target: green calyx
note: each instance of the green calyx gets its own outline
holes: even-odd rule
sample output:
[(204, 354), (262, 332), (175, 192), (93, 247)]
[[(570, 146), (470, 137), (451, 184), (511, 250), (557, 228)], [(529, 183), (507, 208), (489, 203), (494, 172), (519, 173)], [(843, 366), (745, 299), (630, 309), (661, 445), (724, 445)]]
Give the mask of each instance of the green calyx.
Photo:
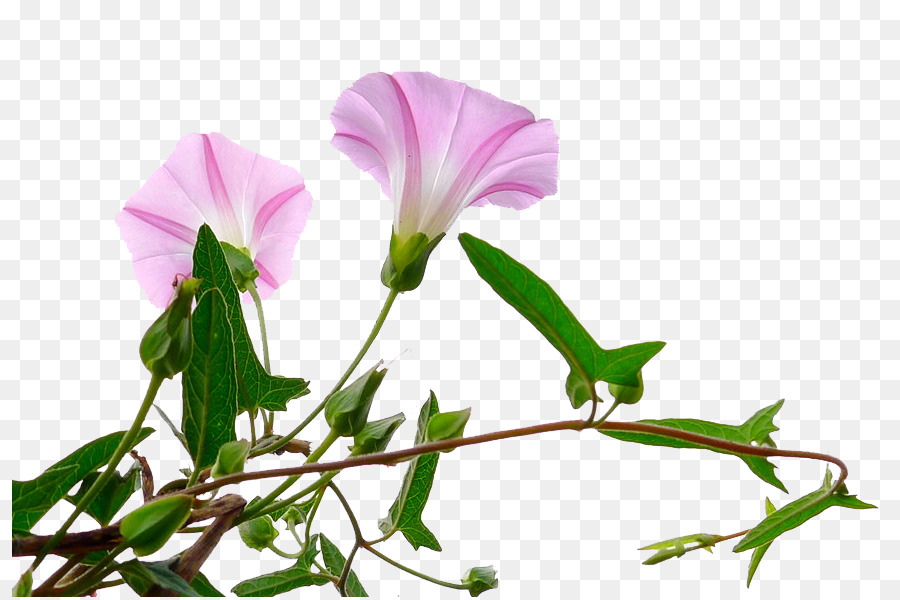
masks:
[(398, 414), (384, 419), (367, 423), (363, 429), (354, 436), (354, 445), (349, 448), (353, 455), (362, 455), (383, 452), (387, 447), (396, 429), (406, 420), (402, 412)]
[(275, 527), (270, 516), (265, 515), (239, 524), (238, 528), (241, 539), (249, 548), (261, 551), (268, 546), (278, 537), (279, 533)]
[(216, 461), (211, 470), (211, 476), (215, 479), (229, 475), (243, 472), (246, 459), (249, 454), (251, 447), (250, 442), (242, 439), (225, 443), (219, 449)]
[(248, 287), (252, 286), (260, 274), (251, 257), (248, 249), (244, 248), (237, 248), (225, 242), (220, 242), (233, 278), (240, 292), (246, 292)]
[(636, 404), (642, 397), (644, 390), (644, 386), (642, 377), (642, 373), (638, 370), (637, 377), (639, 386), (635, 387), (609, 383), (608, 388), (610, 393), (618, 403), (625, 404)]
[(461, 581), (466, 585), (471, 597), (476, 597), (484, 592), (498, 587), (499, 582), (496, 576), (497, 572), (491, 565), (486, 567), (478, 567), (470, 569), (465, 573)]
[(381, 275), (382, 282), (386, 287), (399, 292), (404, 292), (416, 289), (423, 280), (428, 259), (435, 248), (445, 235), (443, 232), (430, 241), (424, 233), (418, 233), (406, 240), (401, 242), (392, 230), (389, 253), (384, 263)]
[(158, 376), (171, 379), (174, 375), (184, 370), (190, 362), (192, 343), (191, 320), (191, 310), (194, 297), (200, 284), (200, 279), (186, 278), (179, 282), (172, 302), (154, 323), (149, 327), (140, 344), (140, 358), (151, 373)]
[(334, 434), (341, 437), (355, 436), (364, 429), (374, 396), (386, 374), (387, 370), (377, 368), (382, 364), (380, 360), (377, 364), (350, 385), (336, 393), (330, 398), (325, 406), (325, 417)]
[[(426, 433), (426, 442), (434, 442), (459, 438), (463, 436), (464, 430), (471, 413), (471, 408), (467, 408), (462, 410), (436, 414), (428, 422)], [(441, 452), (449, 452), (453, 449), (448, 449)]]
[(121, 521), (120, 532), (123, 539), (132, 549), (135, 555), (141, 557), (152, 553), (162, 548), (172, 535), (185, 524), (190, 515), (193, 498), (185, 495), (170, 496), (145, 504), (128, 515)]

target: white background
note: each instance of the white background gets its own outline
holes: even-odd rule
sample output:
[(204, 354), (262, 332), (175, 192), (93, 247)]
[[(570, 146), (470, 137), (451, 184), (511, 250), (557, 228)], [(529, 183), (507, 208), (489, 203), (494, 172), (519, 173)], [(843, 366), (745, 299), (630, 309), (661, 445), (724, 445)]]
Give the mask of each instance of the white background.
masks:
[[(386, 292), (377, 279), (389, 238), (391, 207), (374, 182), (331, 147), (330, 111), (339, 92), (372, 71), (426, 70), (479, 87), (554, 121), (560, 136), (560, 193), (523, 212), (494, 208), (468, 209), (435, 253), (422, 288), (400, 298), (368, 360), (395, 359), (372, 415), (408, 414), (393, 447), (409, 445), (418, 408), (433, 388), (445, 410), (473, 406), (471, 434), (575, 416), (563, 391), (566, 366), (548, 343), (480, 281), (455, 240), (458, 231), (469, 231), (504, 249), (550, 281), (603, 347), (660, 339), (669, 345), (645, 370), (647, 391), (641, 404), (620, 410), (618, 418), (696, 417), (738, 424), (760, 408), (785, 397), (775, 438), (781, 447), (834, 452), (850, 465), (849, 490), (880, 507), (877, 511), (831, 510), (774, 543), (748, 592), (744, 585), (749, 554), (731, 554), (731, 544), (652, 567), (641, 566), (641, 545), (692, 532), (729, 534), (758, 522), (767, 495), (779, 506), (819, 486), (824, 467), (811, 461), (778, 460), (790, 497), (759, 481), (737, 459), (703, 452), (630, 446), (592, 434), (560, 434), (471, 448), (443, 456), (425, 518), (445, 550), (414, 552), (398, 535), (383, 551), (435, 576), (456, 580), (470, 566), (493, 564), (500, 571), (501, 589), (485, 597), (848, 598), (898, 596), (900, 440), (898, 178), (898, 4), (890, 2), (658, 2), (428, 3), (420, 10), (411, 2), (242, 3), (34, 2), (0, 4), (0, 197), (3, 201), (0, 243), (0, 394), (4, 409), (0, 461), (6, 478), (30, 479), (83, 443), (129, 425), (149, 377), (137, 359), (138, 338), (158, 313), (141, 293), (113, 218), (123, 205), (187, 133), (215, 131), (301, 171), (315, 202), (295, 256), (294, 277), (265, 304), (276, 371), (311, 379), (313, 392), (278, 418), (282, 432), (292, 428), (340, 374), (367, 334)], [(403, 469), (365, 468), (338, 478), (370, 537), (396, 494)], [(287, 561), (244, 548), (233, 531), (202, 570), (225, 592), (240, 580), (288, 566)], [(377, 598), (461, 597), (466, 594), (425, 584), (366, 554), (355, 566), (365, 586)], [(152, 413), (147, 422), (160, 433), (140, 446), (160, 479), (171, 480), (188, 461), (165, 425)], [(327, 534), (348, 550), (353, 534), (332, 496), (320, 511)], [(181, 409), (178, 382), (165, 385), (158, 403), (177, 419)], [(59, 504), (35, 529), (48, 534), (70, 508)], [(1, 568), (11, 585), (27, 562), (8, 558)], [(263, 467), (292, 464), (286, 457), (264, 459)], [(325, 431), (313, 426), (305, 432), (314, 443)], [(332, 598), (333, 588), (303, 590)]]

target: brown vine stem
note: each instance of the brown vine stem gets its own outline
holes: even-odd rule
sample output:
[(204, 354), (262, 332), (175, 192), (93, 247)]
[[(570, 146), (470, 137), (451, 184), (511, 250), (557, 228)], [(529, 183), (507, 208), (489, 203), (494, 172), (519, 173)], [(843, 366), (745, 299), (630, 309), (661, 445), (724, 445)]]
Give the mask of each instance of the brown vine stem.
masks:
[(571, 420), (536, 425), (473, 436), (427, 443), (402, 450), (352, 457), (339, 461), (324, 463), (306, 464), (302, 466), (236, 474), (185, 489), (181, 493), (192, 495), (200, 495), (224, 486), (252, 480), (334, 471), (371, 465), (394, 465), (420, 455), (499, 440), (564, 430), (581, 431), (587, 427), (601, 431), (624, 431), (662, 435), (715, 449), (753, 456), (802, 458), (828, 462), (837, 466), (841, 472), (832, 488), (832, 494), (844, 482), (849, 473), (845, 463), (838, 458), (824, 453), (782, 449), (732, 442), (676, 429), (647, 423), (606, 421), (598, 425), (580, 420)]

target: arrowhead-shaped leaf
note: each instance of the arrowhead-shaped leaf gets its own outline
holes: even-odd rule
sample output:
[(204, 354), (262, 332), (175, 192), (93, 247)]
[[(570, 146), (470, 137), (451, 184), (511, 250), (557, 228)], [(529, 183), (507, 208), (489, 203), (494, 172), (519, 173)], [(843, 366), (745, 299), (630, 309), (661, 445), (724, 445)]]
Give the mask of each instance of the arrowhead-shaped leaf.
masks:
[(702, 534), (693, 534), (662, 541), (639, 548), (639, 550), (658, 550), (655, 554), (643, 562), (644, 565), (654, 565), (673, 558), (679, 558), (688, 552), (700, 549), (705, 549), (712, 553), (711, 547), (718, 543), (720, 536), (700, 533)]
[(533, 324), (548, 341), (563, 355), (571, 370), (566, 382), (566, 389), (573, 407), (577, 408), (595, 396), (594, 385), (599, 381), (632, 387), (639, 386), (637, 375), (643, 366), (665, 346), (664, 342), (649, 342), (607, 351), (599, 346), (551, 287), (529, 269), (502, 251), (465, 232), (459, 236), (460, 243), (479, 275), (509, 304)]
[[(322, 553), (326, 569), (333, 575), (340, 577), (346, 561), (345, 558), (338, 548), (326, 537), (322, 534), (320, 534)], [(355, 572), (351, 569), (346, 584), (346, 590), (348, 597), (368, 597), (368, 595), (362, 586)]]
[[(747, 587), (749, 588), (753, 577), (763, 557), (773, 542), (768, 542), (754, 549), (749, 566), (747, 582)], [(767, 516), (770, 515), (776, 511), (775, 507), (768, 498), (766, 498), (765, 505), (765, 511)]]
[(290, 568), (246, 580), (236, 585), (231, 591), (239, 597), (269, 597), (287, 592), (304, 586), (321, 586), (331, 581), (330, 577), (316, 573), (311, 573), (308, 567), (301, 565), (297, 565)]
[[(49, 468), (38, 478), (28, 481), (12, 481), (12, 528), (19, 530), (29, 530), (47, 511), (67, 494), (75, 484), (79, 482), (89, 473), (108, 463), (126, 432), (117, 432), (100, 438), (85, 445)], [(150, 428), (142, 428), (136, 440), (135, 445), (155, 431)]]
[(216, 287), (220, 290), (227, 306), (232, 329), (240, 393), (239, 408), (241, 412), (262, 408), (270, 410), (286, 410), (287, 401), (309, 393), (308, 382), (302, 379), (273, 376), (266, 373), (255, 352), (243, 317), (240, 296), (221, 246), (209, 226), (203, 225), (199, 231), (193, 257), (193, 276), (202, 279), (199, 294)]
[(832, 480), (830, 470), (827, 470), (823, 485), (819, 489), (788, 504), (770, 514), (760, 523), (748, 532), (734, 548), (733, 552), (739, 552), (758, 547), (771, 542), (782, 534), (801, 525), (830, 507), (835, 506), (856, 509), (867, 509), (876, 507), (860, 500), (854, 495), (849, 494), (845, 485), (841, 485), (839, 489), (831, 494)]
[[(102, 526), (108, 525), (134, 492), (141, 489), (141, 481), (142, 471), (139, 463), (135, 462), (124, 476), (116, 472), (103, 488), (83, 511), (93, 518)], [(100, 472), (92, 472), (87, 475), (76, 493), (65, 498), (70, 502), (76, 505), (100, 476)]]
[[(773, 418), (785, 402), (781, 400), (759, 411), (742, 425), (738, 426), (722, 424), (694, 419), (678, 419), (642, 420), (637, 423), (649, 424), (702, 435), (718, 439), (744, 444), (774, 445), (769, 434), (779, 429), (773, 424)], [(764, 481), (787, 493), (785, 486), (775, 475), (775, 466), (764, 457), (742, 454), (690, 442), (667, 436), (663, 434), (638, 432), (605, 430), (601, 428), (601, 433), (620, 440), (647, 445), (694, 449), (704, 449), (737, 456), (743, 460), (755, 475)]]
[[(438, 452), (417, 456), (411, 460), (399, 494), (389, 511), (388, 516), (377, 523), (383, 533), (387, 534), (400, 530), (415, 550), (422, 546), (441, 552), (441, 546), (434, 535), (423, 523), (421, 517), (432, 487), (439, 456)], [(435, 394), (431, 392), (429, 399), (425, 402), (420, 412), (415, 440), (416, 445), (424, 443), (426, 437), (428, 422), (440, 412)]]
[(182, 376), (183, 406), (182, 429), (197, 470), (214, 465), (220, 448), (225, 444), (236, 440), (235, 423), (238, 413), (239, 396), (232, 331), (224, 298), (221, 292), (215, 288), (203, 293), (193, 314), (193, 349), (190, 363)]

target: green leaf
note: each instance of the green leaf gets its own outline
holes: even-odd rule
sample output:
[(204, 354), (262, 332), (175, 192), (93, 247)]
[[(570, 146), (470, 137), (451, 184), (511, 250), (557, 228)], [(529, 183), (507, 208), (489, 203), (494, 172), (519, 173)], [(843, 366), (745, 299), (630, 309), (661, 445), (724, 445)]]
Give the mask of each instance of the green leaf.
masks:
[[(52, 466), (37, 478), (29, 481), (12, 481), (12, 528), (22, 530), (30, 530), (46, 512), (67, 494), (75, 484), (82, 480), (87, 474), (108, 463), (126, 432), (117, 432), (100, 438), (85, 445)], [(150, 428), (142, 428), (136, 439), (135, 445), (155, 431)]]
[(200, 470), (214, 465), (220, 448), (225, 444), (236, 440), (235, 423), (238, 413), (238, 389), (232, 333), (224, 298), (218, 289), (212, 289), (202, 295), (193, 314), (193, 351), (190, 363), (182, 377), (183, 414), (182, 421), (182, 430), (196, 469)]
[(306, 570), (310, 570), (312, 565), (319, 553), (318, 546), (319, 533), (310, 536), (309, 542), (303, 554), (299, 557), (295, 566), (301, 568), (305, 568)]
[(202, 572), (198, 572), (190, 584), (194, 591), (202, 597), (225, 597), (222, 593), (214, 587), (208, 579)]
[(601, 348), (548, 284), (526, 267), (502, 251), (471, 235), (463, 233), (459, 237), (460, 243), (479, 275), (509, 304), (533, 324), (548, 341), (563, 355), (571, 370), (566, 382), (566, 389), (573, 407), (577, 408), (596, 396), (594, 384), (599, 381), (633, 387), (640, 385), (637, 376), (642, 367), (665, 346), (664, 342), (649, 342), (611, 350)]
[(246, 580), (236, 585), (231, 591), (238, 596), (245, 597), (268, 597), (287, 592), (300, 587), (315, 585), (321, 586), (331, 581), (329, 577), (321, 574), (311, 573), (309, 569), (302, 565), (297, 565), (290, 568)]
[[(655, 554), (642, 563), (646, 565), (654, 565), (673, 558), (679, 558), (688, 552), (700, 549), (705, 549), (710, 552), (712, 552), (711, 548), (720, 540), (720, 536), (700, 533), (701, 534), (692, 534), (662, 541), (639, 548), (639, 550), (658, 550)], [(697, 544), (688, 547), (687, 544)]]
[(309, 393), (308, 382), (302, 379), (273, 376), (266, 373), (255, 352), (243, 317), (240, 296), (221, 246), (208, 225), (203, 225), (199, 231), (193, 257), (193, 276), (202, 279), (201, 293), (217, 287), (224, 297), (232, 329), (240, 393), (239, 400), (239, 411), (253, 411), (260, 408), (282, 411), (286, 409), (286, 402)]
[[(379, 529), (386, 535), (400, 530), (415, 550), (422, 546), (441, 552), (441, 546), (434, 535), (423, 523), (421, 517), (432, 487), (439, 456), (438, 452), (417, 456), (411, 460), (399, 494), (389, 511), (388, 516), (378, 522)], [(421, 409), (415, 441), (416, 446), (425, 442), (429, 420), (440, 412), (433, 390)]]
[[(773, 542), (769, 542), (754, 549), (749, 566), (747, 582), (747, 587), (749, 588), (753, 577), (762, 559)], [(767, 516), (770, 515), (776, 511), (775, 507), (768, 498), (766, 498), (765, 505), (765, 511)]]
[(33, 575), (31, 568), (28, 568), (22, 575), (12, 590), (12, 597), (32, 597)]
[(786, 505), (770, 514), (760, 523), (748, 532), (734, 548), (733, 552), (739, 552), (758, 547), (771, 542), (782, 534), (801, 525), (830, 507), (837, 506), (854, 509), (867, 509), (876, 507), (860, 500), (854, 495), (848, 494), (846, 486), (842, 485), (835, 492), (831, 493), (832, 482), (831, 471), (827, 470), (822, 487)]
[[(325, 562), (326, 569), (333, 575), (340, 577), (346, 562), (345, 558), (338, 548), (323, 534), (320, 534), (323, 558)], [(347, 593), (348, 597), (368, 597), (368, 595), (362, 586), (355, 572), (351, 570), (347, 580), (345, 589)]]
[(171, 590), (182, 596), (197, 597), (201, 595), (179, 576), (170, 570), (170, 566), (177, 563), (178, 557), (166, 561), (150, 562), (142, 562), (136, 559), (121, 564), (118, 570), (125, 582), (140, 596), (144, 596), (156, 586), (166, 590)]
[[(141, 481), (142, 471), (139, 462), (134, 462), (132, 466), (123, 476), (117, 472), (112, 476), (90, 504), (86, 507), (85, 512), (103, 526), (108, 525), (134, 492), (141, 489)], [(85, 477), (77, 493), (66, 497), (69, 502), (76, 505), (100, 476), (100, 472), (92, 472)]]
[[(783, 405), (783, 399), (759, 411), (742, 425), (738, 426), (722, 424), (694, 419), (678, 419), (642, 420), (637, 423), (654, 425), (742, 444), (751, 444), (775, 446), (769, 434), (779, 429), (773, 424), (773, 418)], [(690, 449), (702, 449), (737, 456), (762, 480), (787, 493), (784, 485), (775, 474), (775, 466), (764, 457), (748, 455), (681, 440), (664, 434), (599, 429), (601, 433), (619, 440), (648, 445)]]

